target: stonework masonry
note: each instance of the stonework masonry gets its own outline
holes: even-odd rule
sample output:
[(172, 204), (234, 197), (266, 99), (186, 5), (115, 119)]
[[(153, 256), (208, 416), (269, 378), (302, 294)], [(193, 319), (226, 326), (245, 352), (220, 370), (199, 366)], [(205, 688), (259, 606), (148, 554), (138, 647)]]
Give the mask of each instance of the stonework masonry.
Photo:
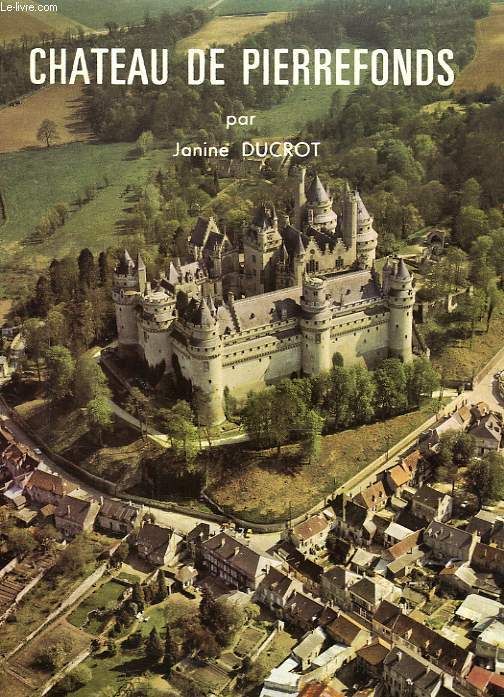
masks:
[(215, 425), (224, 421), (223, 397), (226, 387), (238, 398), (287, 376), (316, 375), (332, 367), (334, 354), (341, 354), (345, 365), (361, 363), (370, 367), (390, 355), (408, 362), (412, 360), (412, 334), (415, 293), (413, 280), (403, 260), (387, 260), (380, 276), (374, 268), (377, 240), (372, 219), (357, 192), (344, 191), (341, 221), (333, 209), (333, 199), (316, 176), (307, 187), (304, 169), (296, 170), (294, 226), (288, 221), (280, 226), (274, 206), (260, 206), (251, 224), (243, 232), (243, 249), (235, 248), (213, 219), (199, 219), (189, 241), (191, 258), (186, 264), (174, 258), (165, 274), (152, 283), (147, 281), (145, 265), (140, 256), (135, 262), (125, 250), (115, 270), (113, 294), (120, 352), (143, 359), (150, 368), (163, 370), (188, 379), (198, 403), (201, 423)]

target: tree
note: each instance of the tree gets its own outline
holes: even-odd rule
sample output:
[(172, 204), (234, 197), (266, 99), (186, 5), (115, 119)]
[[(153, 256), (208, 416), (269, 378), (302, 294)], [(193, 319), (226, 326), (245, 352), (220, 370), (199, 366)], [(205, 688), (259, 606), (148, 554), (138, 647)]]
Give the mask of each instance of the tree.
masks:
[(105, 375), (100, 367), (94, 358), (88, 354), (83, 354), (76, 362), (74, 378), (73, 392), (78, 405), (83, 406), (87, 405), (90, 401), (98, 397), (106, 397), (110, 398), (111, 392), (107, 385), (107, 380)]
[(183, 456), (185, 462), (189, 463), (193, 461), (196, 455), (198, 448), (197, 440), (198, 432), (193, 422), (194, 416), (190, 406), (185, 400), (178, 400), (172, 408), (167, 410), (163, 410), (161, 414), (167, 434), (170, 439), (175, 452), (179, 456)]
[(490, 452), (482, 457), (473, 459), (467, 470), (465, 478), (465, 484), (467, 491), (473, 494), (477, 498), (480, 509), (484, 505), (502, 497), (504, 494), (504, 463), (502, 455), (495, 452)]
[(148, 422), (152, 414), (152, 409), (148, 399), (139, 388), (132, 388), (128, 397), (127, 406), (128, 411), (132, 412), (140, 422), (142, 437), (148, 431)]
[(57, 140), (59, 140), (59, 136), (56, 123), (53, 121), (45, 118), (42, 122), (37, 132), (37, 140), (40, 142), (44, 142), (48, 148)]
[(88, 546), (85, 546), (79, 538), (76, 538), (72, 544), (68, 545), (62, 552), (54, 568), (54, 572), (62, 575), (68, 578), (75, 578), (82, 575), (87, 567), (93, 560), (93, 556), (91, 551)]
[(60, 346), (55, 346), (46, 352), (45, 357), (48, 372), (47, 383), (47, 392), (51, 401), (58, 401), (72, 394), (72, 387), (75, 364), (74, 360), (70, 352), (66, 347)]
[(161, 570), (159, 570), (157, 578), (157, 584), (156, 601), (161, 602), (167, 598), (168, 594), (165, 573)]
[(431, 398), (434, 391), (438, 388), (440, 383), (438, 374), (428, 359), (424, 357), (413, 360), (412, 364), (406, 366), (406, 372), (408, 403), (412, 406), (419, 406), (421, 401), (422, 395)]
[(5, 534), (9, 550), (19, 557), (23, 557), (32, 552), (37, 548), (37, 541), (29, 531), (20, 528), (12, 527), (6, 530)]
[(361, 424), (368, 423), (374, 418), (374, 404), (375, 384), (369, 371), (365, 368), (361, 366), (356, 366), (351, 369), (353, 374), (354, 386), (355, 391), (351, 402), (353, 421), (356, 424)]
[(98, 396), (91, 400), (90, 400), (86, 406), (88, 423), (91, 430), (96, 429), (98, 433), (98, 441), (100, 445), (103, 445), (103, 431), (108, 429), (111, 427), (113, 420), (113, 412), (112, 407), (108, 398), (104, 396)]
[(72, 648), (72, 641), (67, 637), (44, 643), (35, 659), (35, 663), (41, 667), (50, 671), (55, 671), (61, 668), (67, 661)]
[(154, 141), (154, 137), (152, 131), (145, 131), (141, 133), (136, 142), (137, 149), (140, 155), (143, 156), (152, 148)]
[(488, 219), (486, 214), (483, 210), (469, 205), (468, 207), (462, 208), (456, 220), (456, 238), (461, 247), (467, 251), (470, 249), (471, 245), (479, 236), (488, 234)]
[(324, 401), (324, 405), (327, 409), (329, 413), (334, 419), (336, 427), (344, 428), (349, 426), (352, 420), (352, 402), (355, 391), (355, 372), (341, 366), (335, 366), (330, 372), (328, 378), (328, 390)]
[(163, 666), (166, 673), (169, 676), (173, 667), (177, 661), (177, 654), (176, 649), (171, 632), (169, 626), (167, 626), (166, 631), (164, 653)]
[(80, 253), (78, 258), (79, 278), (80, 284), (82, 289), (87, 290), (96, 286), (96, 269), (93, 255), (89, 249), (85, 248)]
[(321, 434), (324, 422), (323, 417), (315, 410), (310, 410), (307, 414), (305, 421), (305, 428), (306, 430), (304, 438), (302, 442), (304, 458), (311, 464), (318, 462), (320, 456), (321, 440)]
[(378, 369), (374, 373), (374, 379), (376, 386), (375, 400), (378, 411), (385, 417), (389, 417), (405, 409), (407, 405), (406, 390), (406, 378), (404, 366), (400, 360), (395, 358), (390, 358), (383, 361)]
[(44, 354), (48, 348), (47, 332), (44, 323), (37, 319), (33, 318), (24, 322), (22, 332), (25, 340), (27, 356), (33, 360), (36, 364), (39, 383), (41, 380), (41, 362)]
[(136, 582), (133, 586), (132, 593), (132, 601), (137, 604), (140, 611), (142, 611), (145, 605), (145, 597), (143, 588), (140, 583)]
[(157, 662), (163, 657), (164, 653), (162, 644), (156, 627), (153, 627), (146, 641), (145, 650), (147, 657), (153, 661)]

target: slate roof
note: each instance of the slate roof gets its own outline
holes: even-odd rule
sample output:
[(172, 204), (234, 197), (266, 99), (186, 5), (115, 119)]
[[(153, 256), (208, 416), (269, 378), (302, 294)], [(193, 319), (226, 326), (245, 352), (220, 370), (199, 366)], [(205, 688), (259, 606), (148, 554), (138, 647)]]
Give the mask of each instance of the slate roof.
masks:
[(285, 596), (285, 594), (289, 592), (293, 583), (293, 580), (283, 573), (275, 568), (272, 567), (260, 584), (259, 588), (271, 592), (273, 592), (280, 596)]
[(374, 641), (374, 642), (360, 649), (356, 652), (357, 656), (371, 666), (380, 666), (383, 662), (388, 653), (388, 649), (378, 641)]
[(328, 625), (326, 629), (328, 633), (334, 640), (347, 645), (350, 647), (362, 630), (362, 628), (343, 614), (341, 614), (338, 618)]
[(86, 520), (93, 503), (92, 501), (83, 500), (70, 496), (65, 496), (59, 503), (55, 512), (55, 516), (64, 520), (68, 520), (78, 525), (82, 525)]
[(148, 554), (166, 550), (169, 544), (174, 531), (170, 528), (163, 527), (152, 523), (144, 523), (139, 531), (137, 539), (137, 545), (145, 547)]
[(286, 605), (286, 610), (291, 616), (299, 618), (308, 623), (315, 622), (322, 612), (324, 608), (323, 605), (303, 594), (298, 592), (294, 592), (289, 599)]
[(421, 504), (427, 507), (437, 510), (439, 503), (445, 498), (446, 494), (442, 493), (431, 487), (427, 485), (424, 485), (418, 489), (413, 497), (413, 501)]
[(490, 439), (500, 443), (502, 436), (502, 429), (500, 423), (492, 413), (490, 413), (480, 419), (479, 423), (472, 427), (469, 432), (473, 437), (484, 440)]
[(307, 199), (310, 203), (326, 203), (330, 201), (329, 196), (326, 191), (318, 175), (316, 175), (312, 181), (306, 193)]
[(139, 509), (127, 503), (110, 499), (104, 499), (99, 512), (100, 515), (119, 522), (124, 522), (133, 524), (139, 515)]
[(236, 539), (231, 537), (224, 532), (221, 532), (202, 543), (202, 548), (213, 553), (214, 556), (228, 563), (238, 571), (248, 577), (253, 578), (266, 571), (274, 560), (267, 556), (259, 554)]
[(434, 521), (432, 521), (424, 532), (423, 541), (428, 546), (433, 546), (436, 541), (443, 542), (448, 542), (460, 549), (469, 547), (473, 541), (473, 536), (468, 532), (447, 524)]

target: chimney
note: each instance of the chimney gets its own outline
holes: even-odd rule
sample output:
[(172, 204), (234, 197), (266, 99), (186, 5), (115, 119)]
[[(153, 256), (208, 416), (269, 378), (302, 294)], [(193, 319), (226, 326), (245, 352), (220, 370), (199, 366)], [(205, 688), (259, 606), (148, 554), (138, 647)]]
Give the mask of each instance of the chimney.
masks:
[(238, 554), (240, 550), (239, 546), (237, 546), (234, 548), (233, 557), (237, 555)]
[(103, 496), (100, 496), (99, 500), (100, 506), (103, 506), (104, 500)]
[(67, 505), (67, 509), (66, 511), (67, 517), (70, 517), (70, 505)]

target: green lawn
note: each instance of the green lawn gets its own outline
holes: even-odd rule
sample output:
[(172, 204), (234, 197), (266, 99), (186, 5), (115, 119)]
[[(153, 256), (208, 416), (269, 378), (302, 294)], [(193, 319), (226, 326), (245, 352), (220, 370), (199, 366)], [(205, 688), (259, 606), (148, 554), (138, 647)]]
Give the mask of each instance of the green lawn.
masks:
[(93, 635), (99, 633), (104, 623), (94, 618), (86, 625), (87, 618), (90, 611), (97, 609), (101, 610), (114, 607), (119, 599), (125, 591), (125, 586), (113, 580), (111, 580), (102, 585), (93, 593), (84, 600), (68, 618), (69, 622), (80, 629), (85, 625), (86, 630)]
[[(48, 260), (71, 253), (78, 253), (84, 246), (98, 252), (110, 244), (118, 244), (123, 236), (121, 224), (131, 204), (124, 192), (127, 185), (145, 181), (151, 172), (167, 161), (167, 150), (154, 150), (142, 159), (134, 155), (134, 145), (129, 143), (111, 144), (93, 144), (75, 143), (59, 147), (4, 154), (0, 156), (0, 185), (7, 211), (7, 221), (0, 229), (0, 241), (4, 254), (2, 261), (8, 268), (16, 268), (16, 275), (8, 281), (14, 283), (46, 266)], [(22, 245), (22, 240), (27, 237), (47, 210), (61, 202), (69, 206), (71, 213), (65, 225), (46, 241), (39, 244)], [(80, 208), (75, 203), (77, 195), (93, 184), (100, 186), (94, 199)], [(104, 177), (108, 178), (110, 186), (103, 186)]]
[(216, 12), (221, 15), (231, 14), (264, 12), (279, 11), (288, 11), (317, 4), (321, 0), (225, 0), (215, 8)]
[[(254, 128), (258, 131), (259, 137), (286, 137), (296, 135), (306, 123), (324, 116), (329, 111), (333, 95), (336, 91), (340, 91), (345, 100), (353, 90), (354, 86), (347, 86), (336, 88), (332, 85), (328, 86), (300, 85), (292, 88), (286, 99), (279, 104), (267, 110), (250, 110), (249, 113), (258, 116), (254, 122)], [(343, 44), (343, 48), (352, 48), (351, 44)], [(350, 53), (348, 62), (351, 66), (353, 62)]]

